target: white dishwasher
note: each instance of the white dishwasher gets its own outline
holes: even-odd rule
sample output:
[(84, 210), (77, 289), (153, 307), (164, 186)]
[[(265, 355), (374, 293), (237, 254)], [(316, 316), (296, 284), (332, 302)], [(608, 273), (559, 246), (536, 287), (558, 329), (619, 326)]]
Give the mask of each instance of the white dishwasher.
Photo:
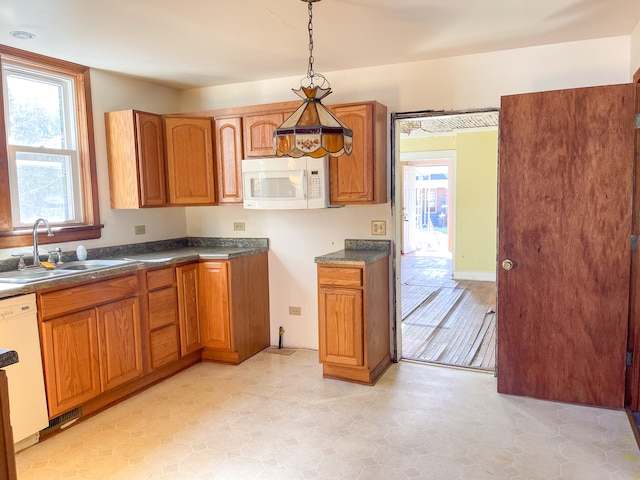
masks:
[(18, 352), (18, 362), (5, 368), (8, 378), (10, 413), (10, 418), (13, 429), (14, 442), (18, 451), (38, 442), (40, 431), (49, 425), (38, 329), (35, 293), (21, 296), (0, 300), (0, 347)]

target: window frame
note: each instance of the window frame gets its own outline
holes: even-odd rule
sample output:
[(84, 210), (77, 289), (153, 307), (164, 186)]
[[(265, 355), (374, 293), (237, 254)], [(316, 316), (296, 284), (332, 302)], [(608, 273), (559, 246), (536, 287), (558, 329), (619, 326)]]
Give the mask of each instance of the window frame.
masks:
[[(92, 106), (91, 105), (90, 72), (89, 67), (13, 48), (0, 44), (0, 69), (4, 60), (49, 73), (73, 76), (75, 83), (75, 102), (77, 129), (77, 151), (79, 156), (82, 203), (84, 221), (80, 223), (51, 225), (55, 236), (50, 238), (42, 235), (41, 244), (58, 243), (100, 238), (103, 226), (100, 222)], [(0, 74), (0, 102), (2, 114), (0, 118), (0, 192), (7, 192), (0, 196), (0, 249), (28, 245), (32, 243), (32, 228), (14, 228), (12, 224), (12, 211), (10, 189), (7, 132), (4, 111), (4, 90)]]

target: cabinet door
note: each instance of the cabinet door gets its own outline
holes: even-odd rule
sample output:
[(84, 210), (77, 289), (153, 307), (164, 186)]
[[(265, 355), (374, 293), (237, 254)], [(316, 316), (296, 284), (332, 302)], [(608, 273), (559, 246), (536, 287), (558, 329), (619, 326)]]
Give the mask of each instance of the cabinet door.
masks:
[(362, 366), (364, 362), (363, 313), (363, 299), (362, 290), (346, 288), (320, 286), (319, 291), (319, 357), (321, 363), (329, 363), (352, 366)]
[(47, 398), (50, 419), (71, 409), (91, 399), (100, 394), (100, 375), (98, 355), (98, 345), (95, 310), (91, 309), (56, 318), (52, 320), (41, 322), (43, 360), (47, 390)]
[(214, 205), (215, 199), (212, 130), (211, 119), (205, 118), (165, 117), (165, 130), (167, 153), (168, 195), (170, 204), (179, 205)]
[(164, 206), (166, 201), (164, 139), (162, 117), (158, 115), (132, 110), (105, 113), (105, 124), (110, 186), (110, 198), (112, 208), (132, 208)]
[(220, 119), (215, 121), (216, 147), (215, 163), (216, 167), (217, 191), (217, 200), (219, 204), (240, 204), (243, 202), (242, 189), (242, 178), (241, 161), (243, 157), (242, 140), (242, 119), (238, 117), (234, 118)]
[(135, 112), (135, 124), (137, 132), (138, 165), (140, 176), (140, 202), (142, 207), (159, 206), (164, 206), (166, 202), (165, 173), (164, 142), (162, 116), (141, 112)]
[(276, 113), (272, 114), (252, 115), (244, 117), (244, 151), (245, 157), (251, 157), (274, 156), (275, 152), (273, 145), (273, 134), (276, 128), (280, 126), (285, 118), (283, 113)]
[(191, 264), (177, 267), (178, 308), (180, 332), (180, 347), (181, 355), (183, 356), (202, 348), (200, 319), (199, 312), (198, 289), (198, 263)]
[(375, 102), (340, 105), (331, 107), (332, 112), (353, 131), (353, 150), (350, 156), (344, 155), (338, 158), (330, 157), (330, 178), (331, 202), (341, 204), (371, 204), (387, 202), (387, 110), (385, 106)]
[(333, 113), (346, 125), (353, 131), (353, 150), (350, 156), (344, 155), (338, 158), (330, 157), (330, 177), (331, 201), (335, 203), (346, 202), (372, 202), (374, 198), (373, 147), (371, 132), (371, 125), (372, 107), (367, 104), (341, 107), (337, 106), (332, 108)]
[(130, 298), (97, 307), (97, 319), (99, 343), (101, 378), (102, 392), (139, 377), (143, 374), (143, 369), (138, 298)]
[(232, 349), (229, 301), (229, 265), (225, 262), (205, 262), (200, 264), (200, 292), (201, 306), (202, 338), (204, 346), (215, 349), (228, 350)]

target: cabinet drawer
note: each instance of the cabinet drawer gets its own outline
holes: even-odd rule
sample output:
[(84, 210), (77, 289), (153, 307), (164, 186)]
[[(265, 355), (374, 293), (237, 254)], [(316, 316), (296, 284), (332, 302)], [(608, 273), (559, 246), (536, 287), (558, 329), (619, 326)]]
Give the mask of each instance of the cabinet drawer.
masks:
[(160, 269), (157, 270), (147, 271), (147, 276), (148, 290), (152, 290), (173, 285), (174, 283), (174, 267), (168, 267)]
[(177, 297), (175, 287), (170, 287), (154, 291), (148, 293), (149, 305), (149, 326), (151, 330), (170, 324), (177, 322)]
[(130, 275), (69, 288), (39, 295), (38, 310), (42, 319), (53, 318), (66, 313), (89, 308), (102, 304), (138, 295), (138, 284), (136, 275)]
[(179, 358), (179, 346), (177, 329), (177, 325), (170, 325), (155, 331), (151, 332), (150, 336), (151, 356), (152, 367), (153, 369), (171, 362)]
[(318, 283), (324, 285), (337, 285), (355, 287), (362, 286), (362, 269), (357, 267), (337, 267), (333, 266), (329, 267), (325, 266), (318, 266)]

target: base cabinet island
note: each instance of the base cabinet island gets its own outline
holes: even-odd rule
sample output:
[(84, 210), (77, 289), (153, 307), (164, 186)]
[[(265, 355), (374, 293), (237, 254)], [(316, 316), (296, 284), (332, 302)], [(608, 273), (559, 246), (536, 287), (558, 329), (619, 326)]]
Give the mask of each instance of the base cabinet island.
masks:
[(323, 377), (371, 385), (375, 383), (391, 364), (390, 345), (389, 259), (390, 245), (388, 241), (370, 241), (346, 240), (344, 250), (317, 257), (318, 293), (319, 361), (323, 364)]

